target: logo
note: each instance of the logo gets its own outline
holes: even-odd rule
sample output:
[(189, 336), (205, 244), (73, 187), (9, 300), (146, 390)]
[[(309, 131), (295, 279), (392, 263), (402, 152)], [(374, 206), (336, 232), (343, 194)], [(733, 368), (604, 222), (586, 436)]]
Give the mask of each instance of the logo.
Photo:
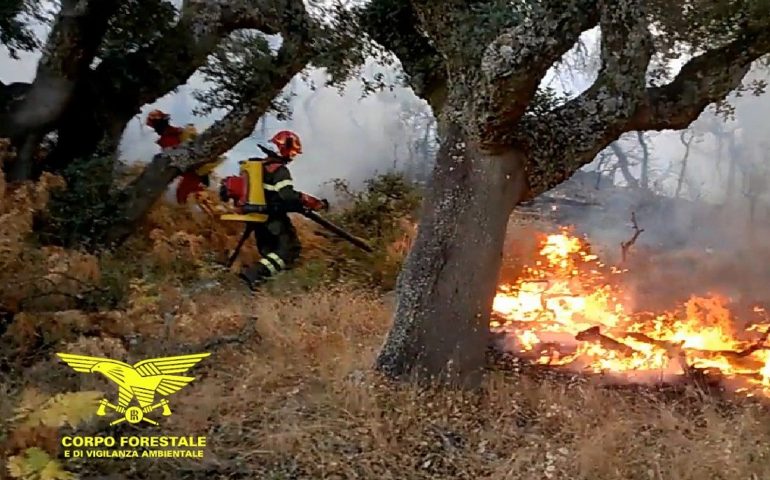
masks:
[(199, 362), (211, 354), (207, 353), (149, 359), (130, 365), (113, 359), (61, 353), (55, 354), (78, 373), (99, 373), (118, 386), (118, 396), (116, 405), (105, 398), (100, 400), (96, 415), (105, 416), (109, 410), (122, 416), (112, 421), (111, 426), (125, 421), (132, 424), (143, 422), (158, 426), (159, 422), (147, 416), (161, 409), (161, 416), (170, 416), (172, 413), (169, 402), (166, 398), (156, 399), (156, 394), (163, 397), (173, 395), (196, 378), (182, 375)]

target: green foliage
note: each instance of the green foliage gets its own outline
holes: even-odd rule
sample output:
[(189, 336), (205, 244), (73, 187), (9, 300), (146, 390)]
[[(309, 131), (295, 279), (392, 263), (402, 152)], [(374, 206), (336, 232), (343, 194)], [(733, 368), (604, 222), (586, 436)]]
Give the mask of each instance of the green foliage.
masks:
[[(58, 429), (65, 427), (75, 427), (94, 417), (99, 399), (103, 396), (101, 392), (95, 391), (72, 392), (59, 394), (49, 398), (34, 390), (27, 390), (16, 411), (16, 416), (9, 421), (13, 424), (11, 434), (14, 445), (29, 445), (29, 441), (45, 441), (45, 437), (40, 436), (43, 431), (47, 432), (49, 437), (56, 437)], [(75, 478), (72, 474), (63, 469), (61, 464), (51, 456), (56, 453), (37, 446), (28, 446), (8, 459), (7, 471), (11, 478), (26, 480), (69, 480)]]
[(354, 233), (365, 237), (372, 238), (381, 243), (388, 243), (393, 241), (399, 232), (397, 227), (400, 219), (412, 216), (418, 207), (421, 198), (419, 193), (415, 187), (407, 181), (401, 173), (385, 173), (365, 181), (364, 190), (354, 192), (346, 181), (338, 179), (333, 181), (336, 192), (349, 202), (350, 206), (338, 214), (332, 217)]
[(0, 42), (7, 48), (11, 58), (18, 59), (18, 51), (31, 51), (40, 47), (40, 41), (30, 28), (31, 23), (48, 21), (49, 17), (45, 13), (43, 2), (36, 0), (0, 0)]
[(364, 65), (366, 58), (375, 54), (377, 50), (371, 42), (367, 42), (355, 9), (349, 9), (344, 2), (331, 2), (331, 4), (315, 5), (314, 14), (315, 18), (325, 19), (323, 24), (319, 28), (315, 38), (313, 47), (317, 54), (312, 61), (314, 67), (325, 69), (328, 76), (327, 85), (340, 87), (348, 80), (359, 72), (360, 67)]
[(128, 52), (132, 52), (147, 46), (152, 42), (160, 38), (168, 29), (177, 16), (177, 10), (171, 2), (164, 0), (129, 0), (120, 2), (117, 13), (110, 19), (108, 29), (100, 47), (99, 56), (103, 58), (112, 57), (122, 57)]
[[(196, 108), (195, 114), (206, 115), (217, 109), (229, 109), (243, 101), (243, 99), (258, 96), (257, 86), (269, 83), (268, 79), (274, 66), (270, 46), (264, 34), (250, 31), (235, 31), (229, 38), (222, 42), (212, 54), (207, 64), (199, 70), (212, 86), (207, 90), (194, 92), (194, 98), (202, 105)], [(286, 115), (288, 111), (288, 103), (280, 97), (273, 101), (272, 109), (280, 114)]]
[(67, 189), (55, 191), (51, 196), (47, 210), (36, 218), (35, 230), (41, 243), (71, 247), (75, 246), (88, 249), (101, 245), (102, 236), (113, 220), (115, 210), (112, 199), (113, 163), (111, 158), (98, 157), (92, 159), (75, 161), (62, 172), (67, 184)]
[[(343, 180), (334, 180), (335, 189), (347, 204), (338, 213), (329, 213), (326, 217), (355, 235), (367, 240), (374, 249), (374, 253), (367, 253), (330, 234), (323, 250), (323, 258), (306, 262), (268, 287), (282, 290), (287, 284), (296, 287), (309, 289), (320, 285), (330, 285), (341, 282), (353, 283), (370, 288), (389, 290), (393, 288), (404, 257), (410, 245), (414, 224), (414, 216), (422, 198), (416, 186), (407, 181), (401, 173), (386, 173), (368, 180), (362, 190), (355, 191)], [(304, 245), (305, 250), (312, 246)]]

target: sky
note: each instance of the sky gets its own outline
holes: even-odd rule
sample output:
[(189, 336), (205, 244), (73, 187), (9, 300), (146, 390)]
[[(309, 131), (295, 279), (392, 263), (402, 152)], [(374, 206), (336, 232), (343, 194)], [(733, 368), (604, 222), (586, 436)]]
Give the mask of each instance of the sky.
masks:
[[(294, 111), (291, 120), (281, 122), (269, 115), (260, 122), (252, 135), (235, 146), (227, 155), (228, 160), (216, 171), (221, 176), (236, 173), (238, 160), (259, 154), (256, 143), (265, 143), (274, 132), (287, 128), (296, 131), (303, 141), (304, 154), (293, 163), (292, 168), (297, 186), (311, 193), (322, 192), (328, 188), (322, 185), (335, 178), (343, 178), (356, 185), (376, 172), (389, 170), (405, 161), (404, 144), (416, 134), (401, 120), (405, 111), (429, 111), (426, 103), (414, 96), (410, 89), (402, 87), (361, 98), (362, 87), (359, 80), (349, 81), (342, 95), (334, 88), (320, 86), (314, 91), (298, 77), (286, 88), (296, 94), (291, 103)], [(158, 150), (155, 133), (142, 123), (148, 110), (159, 108), (171, 114), (173, 124), (194, 123), (200, 132), (224, 113), (215, 112), (208, 116), (198, 117), (193, 114), (196, 104), (192, 94), (197, 89), (205, 88), (205, 81), (196, 74), (184, 85), (150, 105), (145, 105), (141, 113), (127, 125), (120, 147), (121, 158), (128, 161), (149, 161)], [(742, 141), (757, 158), (762, 156), (762, 143), (770, 132), (770, 127), (765, 119), (770, 103), (766, 95), (760, 98), (746, 97), (735, 99), (738, 119), (744, 130)], [(691, 181), (702, 196), (704, 190), (717, 199), (721, 180), (714, 163), (713, 143), (707, 138), (695, 144), (689, 160)], [(654, 157), (653, 170), (663, 172), (677, 166), (684, 151), (677, 132), (650, 132), (649, 136)], [(32, 81), (39, 53), (20, 53), (20, 60), (13, 60), (0, 46), (0, 80), (6, 83), (16, 81)], [(552, 70), (543, 83), (576, 94), (587, 88), (595, 77), (596, 71), (570, 75), (563, 71)], [(595, 50), (599, 32), (595, 29), (585, 33), (582, 38), (589, 48)], [(325, 72), (315, 69), (309, 73), (316, 85), (324, 85)], [(45, 27), (39, 26), (36, 30), (42, 39), (46, 34)], [(369, 64), (366, 71), (372, 73), (377, 66)], [(671, 190), (669, 182), (663, 186)]]

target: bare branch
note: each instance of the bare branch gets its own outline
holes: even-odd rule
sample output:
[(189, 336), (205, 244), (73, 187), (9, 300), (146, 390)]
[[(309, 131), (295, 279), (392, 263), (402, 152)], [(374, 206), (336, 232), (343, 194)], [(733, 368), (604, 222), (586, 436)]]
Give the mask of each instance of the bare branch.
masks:
[(691, 144), (695, 137), (694, 132), (690, 132), (689, 138), (687, 135), (688, 131), (683, 129), (680, 134), (680, 140), (685, 148), (685, 152), (682, 161), (674, 197), (678, 199), (685, 179), (687, 168), (688, 160), (691, 148)]
[(626, 261), (628, 252), (635, 243), (642, 232), (643, 233), (644, 229), (640, 229), (637, 223), (635, 212), (632, 212), (631, 216), (632, 226), (634, 230), (634, 234), (629, 240), (621, 242), (622, 261), (625, 262)]
[(619, 168), (629, 187), (634, 188), (638, 188), (639, 184), (638, 180), (633, 175), (630, 170), (630, 163), (628, 157), (616, 140), (609, 145), (611, 149), (617, 159)]

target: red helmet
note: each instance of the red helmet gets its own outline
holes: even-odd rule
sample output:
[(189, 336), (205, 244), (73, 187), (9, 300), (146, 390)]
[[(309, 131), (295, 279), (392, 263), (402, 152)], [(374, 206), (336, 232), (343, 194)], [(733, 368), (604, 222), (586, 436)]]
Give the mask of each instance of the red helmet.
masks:
[(280, 155), (291, 158), (302, 153), (302, 145), (299, 136), (295, 133), (287, 130), (283, 130), (275, 134), (270, 140), (270, 141), (278, 147)]
[(148, 113), (146, 120), (146, 125), (152, 127), (154, 123), (160, 120), (166, 120), (170, 119), (170, 115), (160, 110), (156, 109)]

